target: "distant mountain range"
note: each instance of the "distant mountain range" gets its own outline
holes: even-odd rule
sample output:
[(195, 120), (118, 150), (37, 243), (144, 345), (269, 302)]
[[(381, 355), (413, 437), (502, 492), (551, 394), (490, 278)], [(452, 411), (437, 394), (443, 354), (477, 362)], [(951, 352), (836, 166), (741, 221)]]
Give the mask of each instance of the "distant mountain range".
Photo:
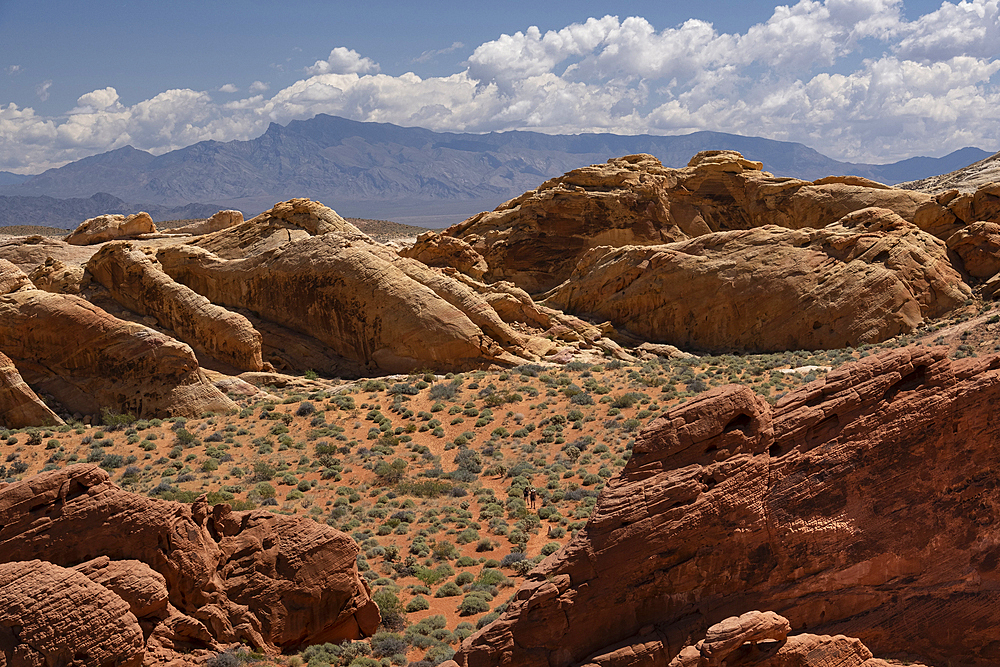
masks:
[(674, 136), (593, 134), (555, 135), (516, 131), (478, 135), (436, 132), (381, 123), (363, 123), (323, 114), (283, 126), (272, 123), (263, 135), (250, 141), (203, 142), (158, 156), (129, 147), (90, 157), (28, 178), (0, 172), (0, 195), (87, 199), (96, 193), (109, 193), (123, 202), (145, 202), (170, 207), (205, 201), (210, 207), (236, 207), (249, 216), (291, 196), (318, 199), (349, 217), (388, 218), (415, 224), (449, 223), (494, 206), (571, 169), (626, 154), (651, 153), (668, 166), (684, 166), (698, 150), (736, 149), (750, 159), (763, 161), (765, 169), (776, 174), (811, 179), (831, 175), (854, 174), (891, 184), (953, 171), (991, 155), (979, 148), (964, 148), (941, 158), (918, 157), (887, 165), (853, 164), (833, 160), (801, 144), (713, 132)]
[(207, 218), (219, 210), (219, 205), (193, 204), (171, 207), (154, 204), (129, 204), (107, 193), (99, 193), (87, 198), (56, 198), (48, 196), (0, 196), (0, 227), (7, 226), (34, 225), (65, 228), (74, 228), (85, 219), (105, 214), (129, 214), (146, 210), (155, 221)]

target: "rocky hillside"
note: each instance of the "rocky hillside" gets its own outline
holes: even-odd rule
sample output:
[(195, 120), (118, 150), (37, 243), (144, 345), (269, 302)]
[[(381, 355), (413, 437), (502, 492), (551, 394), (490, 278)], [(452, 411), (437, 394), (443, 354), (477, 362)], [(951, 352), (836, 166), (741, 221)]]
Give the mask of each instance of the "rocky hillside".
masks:
[(902, 183), (897, 187), (936, 194), (954, 189), (964, 193), (971, 193), (981, 186), (994, 182), (1000, 182), (1000, 152), (967, 166), (942, 175), (932, 176), (922, 179)]
[(160, 230), (147, 213), (95, 215), (64, 238), (29, 236), (0, 240), (0, 503), (0, 652), (5, 664), (238, 664), (253, 652), (278, 664), (416, 664), (692, 667), (707, 664), (886, 666), (882, 656), (934, 664), (996, 665), (993, 516), (1000, 504), (989, 461), (991, 395), (1000, 385), (995, 296), (1000, 290), (1000, 184), (933, 195), (848, 176), (810, 181), (773, 175), (735, 151), (708, 151), (673, 169), (642, 153), (572, 170), (441, 233), (423, 232), (411, 243), (382, 243), (316, 200), (291, 198), (248, 220), (235, 209)]

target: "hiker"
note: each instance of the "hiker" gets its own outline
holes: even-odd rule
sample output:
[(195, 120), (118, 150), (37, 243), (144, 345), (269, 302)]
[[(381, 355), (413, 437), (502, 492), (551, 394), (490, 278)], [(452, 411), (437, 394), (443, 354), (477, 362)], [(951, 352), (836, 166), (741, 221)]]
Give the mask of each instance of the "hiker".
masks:
[(524, 487), (523, 492), (523, 496), (526, 506), (528, 506), (529, 502), (529, 496), (530, 492), (528, 487)]
[(530, 508), (535, 510), (537, 494), (535, 489), (531, 487), (530, 494)]

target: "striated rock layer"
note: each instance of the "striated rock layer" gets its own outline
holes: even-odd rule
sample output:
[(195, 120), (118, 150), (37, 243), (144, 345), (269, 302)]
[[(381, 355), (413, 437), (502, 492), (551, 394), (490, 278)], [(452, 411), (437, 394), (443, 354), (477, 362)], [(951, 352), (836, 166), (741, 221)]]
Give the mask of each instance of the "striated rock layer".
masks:
[(139, 667), (144, 662), (143, 633), (127, 603), (111, 591), (76, 571), (35, 559), (21, 562), (0, 562), (0, 664), (15, 666), (59, 667), (65, 665), (84, 667)]
[(171, 330), (181, 339), (196, 347), (205, 350), (215, 358), (243, 371), (260, 371), (263, 367), (261, 353), (261, 336), (245, 317), (214, 304), (189, 288), (174, 281), (144, 252), (128, 241), (117, 241), (106, 245), (89, 260), (87, 269), (99, 283), (108, 289), (115, 300), (134, 312), (155, 317), (161, 326)]
[[(64, 567), (82, 563), (77, 569), (122, 597), (125, 614), (131, 609), (141, 617), (156, 647), (210, 647), (240, 641), (271, 653), (308, 644), (358, 639), (373, 634), (380, 622), (378, 609), (356, 567), (357, 545), (348, 535), (308, 519), (274, 514), (267, 511), (232, 512), (227, 505), (208, 506), (203, 497), (191, 505), (150, 499), (121, 490), (97, 465), (75, 465), (0, 488), (0, 563), (36, 559)], [(119, 561), (138, 561), (144, 565), (134, 566)]]
[(643, 154), (611, 159), (606, 163), (573, 170), (499, 206), (495, 211), (482, 213), (447, 229), (444, 234), (462, 239), (484, 258), (489, 267), (483, 278), (488, 281), (508, 280), (531, 293), (546, 291), (565, 281), (587, 250), (600, 246), (655, 245), (688, 239), (718, 231), (749, 229), (771, 224), (791, 229), (821, 228), (856, 210), (871, 207), (889, 208), (907, 221), (944, 238), (962, 225), (954, 212), (929, 194), (892, 188), (858, 177), (829, 177), (812, 182), (791, 178), (775, 177), (735, 151), (708, 151), (697, 154), (683, 169), (666, 168), (654, 156)]
[(7, 356), (0, 352), (0, 427), (13, 429), (34, 426), (48, 426), (61, 425), (64, 421), (41, 401), (35, 393), (23, 380), (13, 363)]
[(648, 657), (641, 665), (665, 665), (720, 620), (754, 609), (771, 609), (789, 620), (792, 631), (855, 636), (877, 655), (914, 654), (935, 661), (981, 666), (1000, 664), (1000, 642), (995, 631), (1000, 618), (1000, 489), (993, 459), (1000, 426), (993, 407), (1000, 398), (1000, 357), (948, 360), (946, 348), (913, 347), (887, 351), (838, 368), (823, 378), (785, 396), (773, 408), (748, 388), (728, 385), (711, 391), (669, 412), (639, 435), (627, 466), (604, 490), (587, 526), (571, 543), (542, 562), (514, 596), (505, 615), (465, 641), (455, 660), (466, 667), (507, 664), (564, 667), (629, 645)]
[(78, 296), (51, 293), (33, 288), (25, 275), (26, 285), (6, 294), (0, 292), (0, 349), (13, 360), (21, 376), (28, 384), (53, 396), (71, 412), (98, 414), (102, 407), (140, 417), (190, 416), (210, 411), (227, 411), (237, 407), (205, 378), (190, 347), (143, 326), (122, 321)]
[(565, 283), (544, 296), (546, 305), (598, 321), (609, 320), (614, 326), (647, 341), (718, 351), (742, 350), (763, 351), (836, 348), (879, 342), (914, 329), (928, 318), (939, 317), (965, 302), (971, 292), (950, 262), (945, 244), (886, 209), (871, 208), (857, 211), (824, 228), (791, 230), (774, 226), (707, 234), (692, 240), (655, 246), (591, 249)]
[(72, 245), (91, 245), (101, 243), (115, 239), (157, 232), (156, 227), (148, 213), (142, 212), (127, 216), (119, 214), (107, 214), (86, 220), (63, 240)]

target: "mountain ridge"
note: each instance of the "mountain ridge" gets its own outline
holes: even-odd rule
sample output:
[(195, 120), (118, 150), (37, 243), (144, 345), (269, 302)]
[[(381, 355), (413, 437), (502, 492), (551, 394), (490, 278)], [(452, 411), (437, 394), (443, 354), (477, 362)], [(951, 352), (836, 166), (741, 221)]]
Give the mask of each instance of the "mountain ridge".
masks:
[(346, 215), (384, 218), (392, 209), (405, 213), (400, 218), (466, 215), (486, 210), (577, 167), (632, 153), (652, 153), (668, 166), (684, 166), (693, 155), (701, 150), (732, 149), (761, 162), (776, 175), (812, 179), (830, 175), (854, 174), (882, 182), (900, 182), (952, 171), (991, 154), (978, 148), (963, 148), (941, 158), (918, 157), (887, 165), (856, 164), (836, 161), (802, 144), (707, 131), (675, 136), (595, 134), (553, 135), (522, 131), (475, 134), (440, 132), (385, 123), (368, 123), (320, 114), (311, 119), (292, 121), (284, 126), (273, 123), (256, 139), (225, 142), (205, 141), (158, 156), (128, 146), (51, 169), (18, 183), (0, 184), (0, 194), (85, 199), (97, 192), (107, 192), (122, 200), (168, 206), (205, 202), (255, 213), (280, 200), (303, 196), (327, 202)]

